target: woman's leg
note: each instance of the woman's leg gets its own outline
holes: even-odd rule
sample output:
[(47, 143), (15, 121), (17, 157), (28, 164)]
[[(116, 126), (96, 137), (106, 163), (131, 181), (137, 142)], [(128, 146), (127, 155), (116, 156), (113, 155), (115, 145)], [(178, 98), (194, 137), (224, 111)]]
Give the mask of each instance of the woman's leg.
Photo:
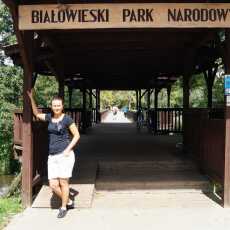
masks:
[(59, 178), (60, 186), (62, 194), (62, 207), (66, 207), (67, 204), (69, 200), (69, 179), (67, 178)]
[(49, 185), (50, 187), (55, 193), (56, 194), (61, 198), (62, 198), (62, 193), (61, 188), (59, 183), (59, 179), (50, 179), (49, 181)]

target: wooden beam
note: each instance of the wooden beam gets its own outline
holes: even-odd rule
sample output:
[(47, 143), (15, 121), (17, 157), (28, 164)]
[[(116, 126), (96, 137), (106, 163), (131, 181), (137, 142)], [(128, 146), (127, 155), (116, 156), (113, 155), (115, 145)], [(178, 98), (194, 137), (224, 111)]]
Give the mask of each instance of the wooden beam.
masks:
[(9, 8), (14, 9), (12, 8), (16, 7), (16, 5), (15, 1), (11, 0), (2, 0), (4, 4), (8, 6)]
[[(188, 3), (169, 3), (165, 4), (159, 3), (142, 3), (141, 8), (142, 12), (140, 13), (140, 3), (131, 3), (127, 4), (123, 3), (112, 3), (114, 4), (98, 3), (94, 4), (88, 3), (87, 5), (83, 4), (47, 4), (19, 5), (20, 20), (19, 27), (23, 30), (30, 30), (65, 29), (71, 29), (122, 28), (229, 28), (230, 21), (228, 13), (228, 9), (230, 6), (228, 3)], [(216, 16), (222, 9), (227, 12), (225, 17), (220, 18)], [(83, 17), (80, 16), (67, 19), (68, 15), (71, 14), (71, 11), (78, 15), (83, 15)], [(33, 12), (43, 12), (34, 16)], [(60, 14), (60, 6), (63, 9)], [(49, 22), (47, 24), (47, 17)]]

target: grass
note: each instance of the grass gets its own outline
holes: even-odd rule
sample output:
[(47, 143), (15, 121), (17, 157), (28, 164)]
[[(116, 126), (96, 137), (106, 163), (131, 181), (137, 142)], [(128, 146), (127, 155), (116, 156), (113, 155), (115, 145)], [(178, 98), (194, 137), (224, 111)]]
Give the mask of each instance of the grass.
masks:
[(23, 209), (21, 202), (21, 197), (19, 193), (16, 194), (10, 197), (6, 198), (1, 198), (0, 196), (0, 229), (3, 229), (14, 215), (22, 211)]

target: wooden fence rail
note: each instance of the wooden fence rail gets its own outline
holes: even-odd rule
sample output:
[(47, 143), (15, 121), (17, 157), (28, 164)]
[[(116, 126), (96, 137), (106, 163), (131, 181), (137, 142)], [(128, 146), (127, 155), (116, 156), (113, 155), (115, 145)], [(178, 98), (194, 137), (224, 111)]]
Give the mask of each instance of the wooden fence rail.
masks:
[(152, 109), (148, 111), (147, 119), (150, 119), (145, 122), (150, 123), (150, 127), (155, 134), (159, 134), (178, 133), (182, 133), (183, 131), (183, 109), (181, 108), (159, 108), (157, 109)]

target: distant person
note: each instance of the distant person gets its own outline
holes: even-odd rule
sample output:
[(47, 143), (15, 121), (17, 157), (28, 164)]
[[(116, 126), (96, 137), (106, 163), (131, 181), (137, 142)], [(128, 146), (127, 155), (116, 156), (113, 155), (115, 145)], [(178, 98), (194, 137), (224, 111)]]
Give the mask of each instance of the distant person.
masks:
[(123, 110), (125, 118), (126, 116), (127, 118), (128, 108), (126, 105)]
[[(32, 108), (34, 116), (39, 119), (43, 121), (48, 121), (49, 146), (48, 165), (48, 173), (49, 185), (52, 190), (61, 198), (62, 204), (59, 210), (57, 217), (62, 219), (66, 214), (68, 209), (74, 208), (74, 201), (69, 198), (69, 178), (72, 177), (72, 171), (74, 166), (75, 160), (75, 154), (73, 150), (74, 147), (79, 140), (80, 136), (78, 129), (71, 117), (63, 112), (63, 99), (58, 96), (53, 97), (51, 104), (51, 113), (39, 113), (37, 107), (33, 98), (32, 92), (26, 91), (31, 101)], [(69, 135), (69, 130), (73, 136), (72, 140), (70, 140)]]
[(117, 115), (118, 109), (117, 105), (116, 107), (115, 105), (113, 108), (113, 115)]

